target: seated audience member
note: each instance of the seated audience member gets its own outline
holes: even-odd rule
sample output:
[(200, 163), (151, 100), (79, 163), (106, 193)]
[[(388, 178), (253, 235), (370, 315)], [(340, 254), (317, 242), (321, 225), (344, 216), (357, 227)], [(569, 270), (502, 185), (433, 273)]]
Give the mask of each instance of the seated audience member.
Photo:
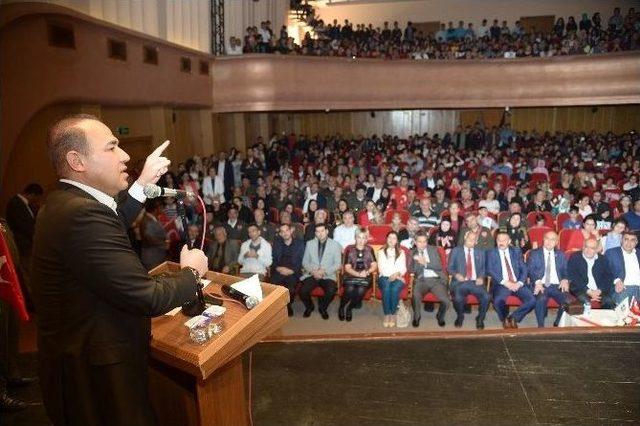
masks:
[(318, 224), (325, 224), (329, 232), (329, 236), (332, 237), (333, 232), (332, 228), (328, 222), (328, 215), (325, 209), (318, 209), (314, 214), (314, 221), (307, 223), (305, 228), (304, 239), (305, 241), (309, 241), (315, 238), (315, 229)]
[(302, 272), (302, 263), (305, 247), (304, 242), (300, 239), (293, 237), (293, 230), (290, 224), (281, 224), (279, 228), (279, 238), (276, 238), (273, 247), (273, 262), (271, 266), (271, 274), (269, 279), (271, 283), (284, 286), (289, 290), (290, 300), (287, 305), (288, 315), (293, 317), (293, 311), (292, 304), (294, 300), (296, 286), (300, 279)]
[(445, 327), (445, 315), (447, 310), (451, 307), (451, 303), (446, 286), (446, 278), (442, 266), (442, 261), (436, 247), (427, 244), (427, 237), (424, 231), (419, 231), (415, 237), (415, 243), (411, 253), (411, 271), (414, 275), (414, 283), (412, 295), (413, 315), (413, 320), (412, 325), (418, 328), (421, 317), (421, 309), (423, 297), (430, 292), (434, 294), (440, 301), (439, 307), (436, 317), (437, 322), (440, 327)]
[(636, 248), (638, 241), (637, 235), (630, 231), (624, 231), (621, 246), (608, 250), (605, 255), (608, 261), (612, 275), (614, 284), (614, 299), (617, 304), (621, 303), (625, 298), (629, 297), (629, 302), (633, 296), (640, 301), (640, 251)]
[(402, 219), (400, 213), (394, 212), (392, 216), (391, 223), (390, 225), (392, 230), (398, 234), (400, 242), (409, 237), (408, 236), (408, 232), (405, 227), (402, 223)]
[(226, 228), (222, 225), (216, 225), (213, 232), (214, 240), (209, 244), (208, 251), (206, 252), (208, 260), (208, 268), (212, 271), (228, 274), (232, 274), (236, 273), (239, 265), (238, 260), (240, 245), (237, 240), (228, 239)]
[(361, 209), (358, 213), (358, 226), (366, 227), (374, 221), (376, 206), (373, 200), (367, 200), (364, 205), (364, 209)]
[(523, 222), (521, 213), (513, 213), (509, 218), (506, 224), (505, 229), (511, 239), (513, 246), (525, 251), (530, 247), (528, 234), (526, 226)]
[(630, 210), (623, 215), (623, 217), (626, 221), (629, 229), (635, 231), (640, 230), (640, 197), (633, 202), (633, 210)]
[(255, 274), (259, 274), (260, 280), (264, 280), (269, 268), (272, 263), (272, 245), (262, 237), (260, 229), (255, 224), (251, 224), (247, 228), (249, 239), (241, 244), (238, 261), (241, 266), (240, 275), (245, 277), (249, 277)]
[(395, 314), (397, 310), (400, 294), (403, 288), (406, 284), (404, 278), (407, 268), (407, 261), (405, 253), (398, 241), (398, 235), (392, 231), (386, 236), (386, 241), (382, 248), (377, 252), (377, 260), (379, 272), (378, 283), (382, 294), (383, 310), (384, 316), (383, 327), (396, 327), (396, 322)]
[(605, 253), (610, 249), (621, 246), (622, 235), (627, 228), (627, 225), (625, 220), (621, 218), (614, 220), (611, 230), (606, 234), (604, 248)]
[(455, 232), (451, 229), (451, 223), (449, 218), (445, 216), (441, 221), (437, 231), (436, 232), (432, 232), (428, 242), (428, 244), (433, 246), (438, 247), (444, 248), (446, 253), (449, 254), (452, 249), (456, 244), (457, 236)]
[(242, 241), (246, 240), (248, 236), (247, 233), (246, 224), (238, 219), (238, 208), (234, 205), (230, 205), (227, 214), (228, 218), (224, 225), (226, 229), (228, 238), (233, 240)]
[(500, 206), (499, 202), (496, 198), (496, 194), (494, 190), (491, 189), (487, 191), (485, 199), (481, 200), (478, 204), (479, 208), (485, 207), (489, 213), (498, 214), (500, 210)]
[(341, 256), (342, 248), (337, 242), (329, 237), (329, 229), (327, 224), (319, 222), (315, 226), (315, 238), (309, 240), (306, 244), (302, 263), (303, 267), (302, 285), (299, 291), (299, 296), (305, 306), (303, 317), (309, 317), (315, 308), (311, 298), (312, 291), (317, 287), (321, 287), (325, 293), (318, 301), (318, 310), (323, 319), (328, 319), (329, 317), (327, 310), (337, 290), (337, 273), (341, 266)]
[[(413, 247), (415, 240), (415, 235), (420, 229), (419, 223), (418, 219), (414, 217), (410, 217), (407, 221), (406, 229), (406, 234), (400, 233), (398, 233), (398, 238), (400, 242), (401, 246), (406, 247), (404, 248), (410, 249)], [(407, 237), (401, 240), (400, 240), (400, 235), (405, 236)]]
[(533, 293), (536, 298), (535, 314), (538, 323), (538, 327), (544, 327), (544, 322), (547, 312), (547, 304), (550, 297), (558, 303), (559, 308), (553, 325), (557, 327), (567, 302), (566, 294), (569, 290), (569, 285), (567, 269), (567, 261), (564, 255), (557, 247), (559, 239), (555, 232), (551, 231), (544, 234), (543, 245), (541, 248), (533, 249), (529, 254), (527, 263), (527, 267), (530, 281), (533, 288)]
[(608, 262), (605, 256), (599, 255), (600, 248), (596, 239), (587, 239), (584, 243), (582, 251), (574, 253), (570, 258), (567, 265), (568, 277), (570, 284), (570, 292), (582, 303), (600, 302), (602, 309), (612, 309), (616, 306), (613, 297), (613, 280)]
[(461, 213), (460, 203), (456, 202), (452, 202), (449, 207), (448, 211), (445, 211), (442, 215), (442, 217), (449, 217), (451, 224), (451, 229), (459, 236), (461, 229), (464, 225), (464, 217)]
[(572, 206), (569, 211), (569, 219), (565, 220), (562, 226), (562, 229), (582, 229), (582, 218), (579, 213), (578, 206)]
[(481, 249), (476, 249), (477, 236), (472, 232), (467, 232), (464, 238), (464, 245), (456, 247), (453, 249), (449, 257), (448, 268), (449, 273), (452, 277), (451, 283), (451, 287), (454, 299), (453, 304), (457, 314), (455, 322), (455, 327), (462, 327), (464, 318), (464, 308), (466, 301), (468, 295), (474, 295), (477, 299), (479, 303), (478, 315), (476, 318), (476, 328), (480, 330), (484, 328), (484, 321), (489, 306), (490, 298), (485, 286), (486, 269), (485, 266), (485, 251)]
[(439, 219), (436, 215), (431, 208), (431, 202), (429, 198), (420, 199), (419, 209), (414, 215), (418, 220), (420, 227), (427, 230), (433, 227), (438, 225)]
[[(190, 250), (195, 248), (199, 249), (202, 242), (202, 236), (200, 226), (195, 224), (188, 225), (187, 239), (186, 243), (185, 243)], [(203, 247), (203, 251), (207, 252), (206, 251), (206, 247)]]
[(542, 190), (538, 190), (535, 194), (534, 199), (528, 204), (526, 209), (526, 213), (535, 212), (551, 212), (552, 206), (550, 202), (546, 199), (547, 197), (546, 193)]
[(141, 232), (141, 260), (146, 269), (150, 270), (161, 264), (167, 260), (167, 251), (169, 247), (169, 240), (166, 231), (158, 219), (163, 212), (163, 208), (162, 201), (158, 199), (149, 199), (146, 203), (144, 214), (140, 228)]
[(343, 250), (350, 245), (355, 244), (355, 235), (358, 228), (354, 223), (354, 215), (352, 211), (348, 211), (342, 214), (342, 224), (341, 224), (335, 228), (333, 237), (335, 241), (339, 243)]
[(293, 233), (293, 237), (301, 239), (304, 237), (304, 227), (301, 223), (297, 222), (292, 222), (291, 215), (288, 211), (284, 210), (279, 213), (279, 220), (280, 224), (287, 224), (291, 226)]
[(603, 238), (597, 229), (596, 223), (596, 219), (595, 215), (590, 215), (585, 218), (582, 224), (582, 235), (584, 240), (591, 238), (595, 239), (599, 241)]
[(254, 217), (255, 223), (261, 231), (261, 235), (272, 245), (276, 237), (276, 227), (272, 223), (265, 220), (265, 213), (263, 209), (258, 208), (254, 210)]
[(355, 244), (347, 246), (345, 250), (345, 256), (344, 273), (342, 279), (342, 283), (344, 290), (340, 303), (338, 314), (340, 321), (352, 321), (352, 309), (360, 305), (365, 294), (372, 284), (372, 275), (377, 269), (377, 262), (372, 248), (367, 244), (369, 236), (365, 228), (358, 228), (355, 233)]
[(593, 214), (594, 212), (590, 204), (590, 200), (589, 196), (584, 196), (582, 197), (581, 197), (576, 206), (578, 209), (579, 215), (584, 219)]
[(458, 235), (458, 246), (462, 246), (464, 243), (464, 236), (466, 232), (470, 231), (476, 234), (477, 242), (477, 247), (485, 250), (495, 246), (495, 242), (491, 230), (482, 226), (478, 223), (477, 216), (472, 213), (468, 213), (465, 219), (465, 226), (460, 231)]
[(498, 223), (490, 216), (488, 211), (486, 207), (480, 207), (478, 210), (478, 216), (477, 218), (479, 225), (490, 230), (498, 229)]
[[(525, 285), (527, 277), (527, 269), (520, 249), (510, 246), (511, 241), (507, 232), (499, 231), (496, 238), (496, 247), (488, 251), (486, 255), (486, 265), (487, 273), (492, 279), (492, 295), (494, 307), (499, 318), (505, 328), (517, 328), (517, 324), (535, 307), (536, 300), (530, 288)], [(511, 314), (507, 315), (506, 299), (510, 296), (517, 296), (523, 303)]]

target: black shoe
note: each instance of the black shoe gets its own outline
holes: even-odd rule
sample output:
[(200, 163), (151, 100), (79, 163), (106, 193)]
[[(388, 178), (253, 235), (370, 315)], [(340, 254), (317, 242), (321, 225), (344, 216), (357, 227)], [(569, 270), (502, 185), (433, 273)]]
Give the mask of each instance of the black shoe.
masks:
[(287, 308), (288, 316), (291, 317), (295, 314), (294, 313), (292, 306), (288, 305), (287, 304)]
[(459, 317), (461, 316), (457, 317), (454, 323), (454, 325), (457, 329), (458, 328), (462, 327), (463, 323), (463, 317)]
[(324, 320), (328, 320), (329, 318), (329, 316), (326, 310), (323, 310), (319, 311), (321, 316)]
[(313, 306), (312, 308), (306, 308), (303, 314), (303, 317), (306, 318), (310, 317), (311, 314), (314, 310)]
[(484, 321), (482, 319), (478, 318), (476, 318), (476, 328), (479, 330), (483, 330), (484, 328)]
[(28, 405), (24, 402), (10, 397), (5, 393), (0, 396), (0, 412), (15, 412), (20, 411), (26, 409)]
[(20, 377), (18, 378), (11, 378), (7, 380), (7, 386), (13, 388), (24, 387), (34, 383), (37, 379), (30, 377)]
[[(345, 319), (345, 313), (344, 308), (342, 305), (338, 310), (338, 317), (340, 321), (344, 321)], [(321, 313), (322, 315), (322, 312)]]
[(440, 310), (436, 316), (437, 322), (440, 327), (444, 327), (446, 324), (444, 318), (444, 312)]
[(352, 320), (352, 310), (347, 308), (345, 318), (347, 322), (353, 321)]
[(412, 324), (413, 327), (419, 327), (420, 323), (420, 319), (413, 319)]

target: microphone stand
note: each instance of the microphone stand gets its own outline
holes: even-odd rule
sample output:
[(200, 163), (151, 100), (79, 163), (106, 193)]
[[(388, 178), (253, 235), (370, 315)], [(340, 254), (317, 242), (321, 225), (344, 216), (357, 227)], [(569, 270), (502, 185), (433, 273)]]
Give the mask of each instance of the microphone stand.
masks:
[[(202, 283), (200, 279), (196, 286), (197, 298), (182, 305), (182, 311), (186, 316), (193, 317), (202, 314), (207, 307), (204, 296)], [(182, 240), (188, 242), (188, 224), (186, 216), (186, 211), (183, 197), (176, 197), (177, 205), (177, 212), (181, 219), (183, 227)]]

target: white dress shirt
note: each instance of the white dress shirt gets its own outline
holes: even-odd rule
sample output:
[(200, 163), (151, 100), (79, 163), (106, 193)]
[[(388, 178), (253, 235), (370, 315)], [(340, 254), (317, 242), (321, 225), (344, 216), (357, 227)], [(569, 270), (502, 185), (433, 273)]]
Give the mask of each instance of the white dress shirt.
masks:
[(371, 198), (374, 203), (376, 203), (379, 199), (381, 195), (382, 189), (383, 188), (380, 188), (374, 187), (374, 190)]
[(587, 275), (588, 279), (587, 286), (589, 290), (598, 290), (598, 288), (595, 279), (593, 275), (593, 267), (598, 256), (597, 253), (592, 259), (586, 258), (583, 253), (583, 258), (584, 258), (587, 264)]
[[(543, 248), (544, 263), (545, 267), (545, 273), (547, 266), (547, 261), (551, 262), (550, 263), (550, 272), (549, 283), (557, 285), (560, 282), (557, 272), (555, 261), (555, 255), (554, 251), (550, 251), (545, 248)], [(543, 284), (546, 282), (546, 273), (539, 282)]]
[[(59, 181), (72, 185), (86, 192), (93, 197), (99, 202), (107, 206), (117, 214), (117, 204), (114, 198), (103, 192), (97, 189), (79, 182), (68, 179), (60, 179)], [(146, 202), (146, 197), (144, 194), (144, 189), (142, 185), (136, 181), (131, 186), (128, 191), (129, 195), (141, 203)]]
[[(502, 275), (503, 278), (501, 282), (502, 285), (506, 285), (509, 279), (509, 273), (508, 273), (505, 261), (509, 263), (510, 268), (513, 275), (514, 280), (517, 280), (518, 277), (511, 261), (510, 254), (508, 249), (504, 250), (499, 249), (499, 253), (501, 265)], [(519, 281), (516, 282), (520, 285), (523, 285), (523, 283)]]
[[(428, 278), (435, 278), (439, 277), (437, 273), (428, 267), (431, 263), (431, 260), (428, 253), (428, 251), (425, 247), (425, 251), (424, 249), (421, 254), (426, 260), (428, 264), (424, 266), (423, 271), (423, 277)], [(418, 251), (418, 255), (420, 255), (420, 251)]]
[(624, 286), (640, 286), (640, 265), (636, 253), (636, 249), (634, 249), (628, 254), (623, 248), (622, 252), (624, 261), (625, 273)]

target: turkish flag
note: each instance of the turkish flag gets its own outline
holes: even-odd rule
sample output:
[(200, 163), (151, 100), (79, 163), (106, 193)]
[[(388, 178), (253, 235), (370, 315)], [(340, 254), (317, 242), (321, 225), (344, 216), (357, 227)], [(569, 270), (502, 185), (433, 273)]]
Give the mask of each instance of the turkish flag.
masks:
[(14, 264), (3, 232), (0, 232), (0, 298), (8, 302), (15, 310), (22, 321), (28, 321), (29, 317)]

